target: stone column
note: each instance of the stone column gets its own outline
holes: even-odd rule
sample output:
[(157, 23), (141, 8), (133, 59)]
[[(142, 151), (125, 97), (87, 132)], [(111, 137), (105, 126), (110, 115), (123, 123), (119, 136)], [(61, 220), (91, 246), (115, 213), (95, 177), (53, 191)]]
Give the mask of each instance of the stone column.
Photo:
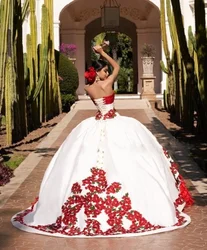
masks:
[[(78, 95), (82, 95), (85, 94), (84, 88), (85, 84), (84, 71), (85, 73), (85, 63), (86, 65), (85, 58), (85, 30), (81, 29), (78, 28), (80, 27), (76, 27), (76, 29), (70, 30), (61, 30), (61, 42), (63, 42), (69, 44), (75, 44), (77, 47), (76, 55), (75, 56), (76, 58), (75, 63), (74, 63), (78, 71), (79, 79), (79, 86), (77, 92)], [(76, 26), (78, 26), (78, 23), (76, 23)]]
[(85, 30), (75, 30), (75, 43), (77, 47), (76, 58), (75, 66), (77, 67), (79, 78), (79, 86), (77, 92), (78, 95), (82, 95), (85, 94), (84, 88), (85, 84), (84, 71), (85, 73)]
[(142, 99), (154, 100), (156, 99), (156, 95), (154, 89), (154, 82), (156, 77), (154, 76), (143, 76), (141, 77), (142, 83), (142, 91), (140, 97)]
[[(137, 58), (138, 64), (137, 68), (138, 66), (137, 72), (138, 70), (138, 75), (140, 73), (142, 69), (141, 66), (142, 68), (141, 59), (141, 55), (139, 47), (140, 45), (140, 33), (139, 29), (136, 30), (137, 36), (137, 49), (138, 47), (137, 52)], [(137, 94), (140, 94), (141, 92), (141, 90), (142, 88), (140, 83), (139, 80), (140, 77), (138, 77), (137, 88)]]

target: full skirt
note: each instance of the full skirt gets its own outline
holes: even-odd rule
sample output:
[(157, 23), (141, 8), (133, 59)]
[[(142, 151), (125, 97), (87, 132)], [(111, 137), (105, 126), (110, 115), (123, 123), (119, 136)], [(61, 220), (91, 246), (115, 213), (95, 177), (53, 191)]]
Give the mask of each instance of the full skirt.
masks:
[(12, 223), (15, 227), (28, 232), (64, 237), (106, 237), (135, 236), (163, 232), (181, 228), (190, 223), (190, 217), (182, 212), (185, 207), (193, 203), (182, 176), (178, 173), (177, 165), (148, 129), (135, 119), (118, 115), (114, 119), (97, 120), (93, 117), (82, 121), (69, 135), (60, 147), (52, 159), (44, 175), (41, 185), (39, 195), (29, 208), (13, 216)]

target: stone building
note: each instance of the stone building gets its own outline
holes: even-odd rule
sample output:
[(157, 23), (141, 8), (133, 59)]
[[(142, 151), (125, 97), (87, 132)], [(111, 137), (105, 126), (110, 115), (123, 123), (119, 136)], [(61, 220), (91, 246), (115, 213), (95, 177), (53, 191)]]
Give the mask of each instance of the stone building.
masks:
[[(78, 90), (78, 94), (84, 94), (84, 86), (85, 82), (84, 75), (86, 63), (90, 61), (90, 52), (91, 40), (97, 35), (103, 31), (101, 24), (101, 6), (108, 1), (100, 0), (54, 0), (54, 22), (55, 48), (58, 49), (61, 43), (72, 43), (77, 46), (76, 59), (75, 64), (78, 70), (80, 82)], [(140, 92), (142, 87), (141, 79), (142, 75), (141, 49), (144, 43), (149, 43), (154, 45), (156, 49), (156, 54), (154, 68), (154, 75), (156, 76), (154, 89), (155, 89), (156, 94), (162, 94), (165, 87), (165, 75), (160, 68), (160, 60), (165, 59), (161, 40), (160, 17), (160, 0), (118, 0), (116, 1), (120, 6), (120, 23), (118, 31), (127, 34), (132, 40), (133, 52), (134, 77), (137, 88), (136, 94)], [(182, 12), (184, 17), (184, 24), (186, 32), (190, 25), (194, 28), (194, 0), (180, 0)], [(41, 23), (41, 7), (44, 1), (45, 0), (36, 0), (37, 8), (37, 26), (40, 31)], [(26, 42), (26, 35), (29, 30), (29, 18), (26, 18), (24, 25), (24, 46)], [(168, 21), (166, 21), (166, 26), (168, 26)], [(170, 42), (170, 36), (168, 33), (169, 40)]]

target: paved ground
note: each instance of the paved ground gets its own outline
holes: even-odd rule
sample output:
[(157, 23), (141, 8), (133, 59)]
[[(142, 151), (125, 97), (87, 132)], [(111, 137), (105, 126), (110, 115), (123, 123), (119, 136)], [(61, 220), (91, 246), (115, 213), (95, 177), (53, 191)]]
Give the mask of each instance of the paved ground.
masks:
[(120, 114), (133, 117), (147, 126), (157, 138), (163, 146), (167, 148), (171, 154), (180, 165), (180, 170), (186, 181), (196, 200), (196, 204), (185, 211), (192, 217), (192, 223), (186, 228), (171, 232), (148, 236), (127, 238), (101, 239), (71, 239), (51, 237), (31, 234), (18, 230), (11, 225), (10, 220), (11, 216), (22, 209), (27, 208), (37, 195), (42, 177), (47, 166), (50, 160), (60, 145), (73, 128), (82, 120), (95, 114), (94, 107), (89, 100), (82, 100), (76, 104), (71, 112), (66, 115), (63, 119), (26, 159), (18, 168), (15, 172), (15, 177), (5, 187), (1, 188), (0, 203), (0, 249), (3, 250), (98, 250), (146, 250), (150, 249), (155, 250), (182, 250), (207, 249), (207, 229), (206, 225), (207, 219), (207, 180), (194, 162), (189, 159), (188, 153), (183, 145), (176, 141), (158, 120), (146, 100), (116, 100), (116, 107)]

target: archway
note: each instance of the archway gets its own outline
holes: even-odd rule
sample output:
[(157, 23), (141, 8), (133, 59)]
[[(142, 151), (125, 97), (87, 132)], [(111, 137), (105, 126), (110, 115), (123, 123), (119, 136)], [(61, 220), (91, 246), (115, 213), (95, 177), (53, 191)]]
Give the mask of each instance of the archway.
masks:
[[(120, 15), (121, 19), (119, 32), (126, 34), (133, 40), (133, 46), (134, 86), (134, 93), (140, 93), (142, 89), (142, 71), (141, 50), (144, 43), (152, 44), (156, 47), (156, 51), (154, 72), (156, 77), (155, 82), (155, 92), (159, 94), (161, 89), (162, 73), (160, 67), (160, 61), (162, 57), (160, 22), (160, 15), (158, 3), (160, 1), (140, 0), (128, 0), (127, 2), (123, 0), (118, 0), (121, 5), (120, 10)], [(85, 94), (84, 85), (85, 81), (84, 76), (84, 72), (86, 67), (86, 63), (90, 64), (88, 52), (91, 46), (90, 42), (93, 37), (103, 31), (101, 27), (101, 19), (100, 6), (101, 2), (97, 1), (92, 3), (90, 0), (87, 3), (82, 0), (77, 0), (69, 2), (64, 1), (65, 5), (59, 13), (60, 25), (60, 41), (66, 43), (74, 43), (78, 46), (76, 61), (76, 65), (78, 70), (80, 83), (78, 90), (78, 94)], [(60, 5), (56, 7), (60, 10)], [(62, 7), (62, 0), (61, 5)]]
[[(133, 93), (137, 93), (138, 72), (137, 48), (137, 42), (136, 25), (130, 21), (122, 17), (120, 19), (120, 24), (119, 28), (117, 32), (123, 33), (130, 37), (132, 39), (133, 55), (133, 76), (134, 80)], [(98, 18), (88, 24), (85, 28), (86, 33), (85, 34), (85, 49), (86, 69), (91, 63), (91, 49), (90, 51), (91, 45), (91, 40), (97, 35), (105, 31), (101, 26), (101, 18)]]

